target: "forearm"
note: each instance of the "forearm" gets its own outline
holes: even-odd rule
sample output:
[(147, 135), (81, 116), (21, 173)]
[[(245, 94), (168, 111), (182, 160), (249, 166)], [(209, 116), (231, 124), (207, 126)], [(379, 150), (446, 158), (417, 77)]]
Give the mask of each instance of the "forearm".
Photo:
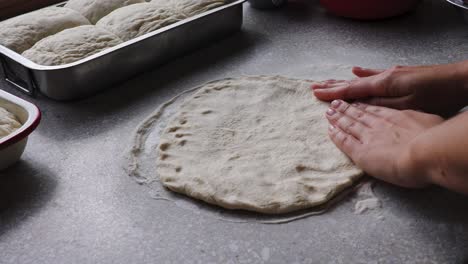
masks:
[(428, 183), (439, 185), (458, 192), (468, 194), (468, 113), (462, 113), (429, 130), (416, 138), (409, 146), (409, 150), (405, 158), (405, 163), (416, 176), (426, 178)]
[[(468, 105), (468, 60), (450, 64), (436, 65), (431, 69), (425, 73), (432, 77), (426, 78), (427, 82), (423, 84), (417, 92), (419, 92), (418, 103), (422, 106), (426, 106), (426, 108), (422, 107), (421, 109), (427, 112), (438, 114), (438, 115), (451, 116), (455, 114), (464, 107)], [(429, 100), (431, 103), (427, 105), (426, 100)]]

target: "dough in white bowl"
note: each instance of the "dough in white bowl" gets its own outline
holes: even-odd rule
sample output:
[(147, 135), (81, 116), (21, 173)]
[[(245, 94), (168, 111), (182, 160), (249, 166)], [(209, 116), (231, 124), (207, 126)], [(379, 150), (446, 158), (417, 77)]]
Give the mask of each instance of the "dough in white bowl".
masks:
[(127, 41), (137, 37), (169, 25), (184, 19), (183, 15), (178, 13), (176, 10), (168, 6), (162, 7), (148, 3), (143, 3), (141, 4), (137, 4), (131, 5), (118, 9), (101, 19), (96, 25), (105, 29), (119, 36), (122, 40)]
[(6, 137), (7, 136), (15, 131), (21, 127), (22, 125), (21, 123), (15, 115), (4, 108), (0, 106), (0, 138)]
[(49, 7), (22, 15), (0, 22), (0, 44), (18, 53), (21, 53), (31, 47), (40, 40), (46, 37), (57, 33), (65, 29), (71, 28), (83, 25), (89, 25), (90, 23), (85, 17), (73, 10), (61, 7)]
[(122, 43), (122, 40), (113, 34), (103, 29), (91, 25), (87, 25), (65, 30), (57, 34), (48, 37), (36, 43), (33, 47), (22, 54), (25, 57), (38, 64), (47, 66), (60, 65), (74, 62), (87, 57), (104, 50)]
[(185, 16), (186, 18), (194, 16), (225, 4), (225, 0), (152, 0), (151, 3), (156, 5), (161, 6), (167, 5), (172, 6)]
[(113, 11), (119, 8), (133, 4), (140, 3), (144, 3), (144, 0), (69, 0), (65, 6), (66, 7), (74, 10), (80, 13), (88, 19), (92, 24), (96, 24), (100, 19)]
[(278, 76), (255, 76), (217, 81), (206, 84), (182, 104), (161, 135), (157, 153), (156, 171), (163, 185), (173, 191), (230, 209), (241, 209), (270, 214), (285, 213), (320, 205), (328, 201), (359, 178), (363, 173), (333, 144), (328, 135), (328, 122), (324, 116), (329, 104), (317, 100), (312, 94), (310, 87), (312, 81), (292, 79)]

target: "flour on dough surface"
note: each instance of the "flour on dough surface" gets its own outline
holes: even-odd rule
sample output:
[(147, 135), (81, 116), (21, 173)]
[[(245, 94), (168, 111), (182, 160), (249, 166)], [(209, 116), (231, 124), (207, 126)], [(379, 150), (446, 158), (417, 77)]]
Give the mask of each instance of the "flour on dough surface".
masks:
[(119, 44), (123, 42), (117, 36), (100, 28), (91, 25), (87, 25), (65, 30), (59, 33), (44, 39), (35, 44), (32, 48), (24, 52), (22, 55), (27, 58), (41, 65), (45, 65), (49, 66), (54, 65), (60, 65), (74, 62)]
[(22, 15), (0, 22), (0, 44), (16, 52), (21, 53), (31, 47), (40, 40), (46, 37), (57, 33), (63, 30), (83, 25), (89, 25), (90, 23), (85, 17), (73, 10), (61, 7), (49, 7)]
[(6, 109), (2, 107), (0, 107), (0, 138), (6, 137), (7, 136), (12, 133), (18, 129), (22, 126), (21, 122), (18, 119), (14, 114), (10, 112)]
[(119, 8), (133, 4), (140, 3), (144, 3), (146, 0), (71, 0), (66, 3), (65, 7), (72, 9), (78, 12), (87, 18), (92, 24), (96, 24), (100, 19), (113, 11)]
[(188, 18), (207, 11), (225, 4), (225, 0), (152, 0), (151, 3), (156, 5), (161, 6), (167, 5), (172, 6), (186, 17)]
[(329, 139), (327, 132), (328, 123), (324, 116), (329, 104), (316, 100), (312, 95), (310, 89), (311, 81), (290, 79), (277, 76), (273, 77), (259, 76), (217, 81), (207, 84), (181, 105), (178, 112), (161, 135), (158, 149), (156, 171), (163, 185), (171, 190), (214, 204), (231, 209), (242, 209), (271, 214), (290, 212), (323, 204), (360, 177), (363, 173), (344, 154), (339, 151)]
[(169, 25), (184, 19), (185, 18), (174, 9), (168, 6), (162, 8), (159, 6), (148, 3), (143, 3), (139, 4), (133, 4), (116, 10), (101, 19), (96, 25), (109, 31), (119, 36), (122, 40), (127, 41), (137, 37)]

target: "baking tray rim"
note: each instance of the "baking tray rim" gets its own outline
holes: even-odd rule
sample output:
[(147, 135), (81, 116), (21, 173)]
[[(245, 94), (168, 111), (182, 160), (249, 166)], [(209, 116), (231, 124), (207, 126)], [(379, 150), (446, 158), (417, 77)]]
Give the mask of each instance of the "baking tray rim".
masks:
[(47, 66), (38, 64), (24, 57), (16, 52), (9, 49), (1, 45), (0, 46), (0, 53), (20, 64), (32, 70), (50, 71), (57, 70), (61, 70), (74, 67), (78, 65), (86, 63), (98, 58), (118, 51), (119, 50), (132, 45), (136, 43), (155, 36), (162, 33), (169, 31), (198, 19), (220, 11), (231, 7), (237, 5), (241, 4), (248, 0), (234, 0), (233, 2), (221, 6), (207, 11), (164, 27), (135, 38), (99, 52), (87, 57), (71, 63), (61, 65), (53, 66)]
[(459, 3), (453, 0), (445, 0), (450, 3), (451, 3), (451, 4), (466, 10), (468, 10), (468, 6), (463, 4), (464, 3)]

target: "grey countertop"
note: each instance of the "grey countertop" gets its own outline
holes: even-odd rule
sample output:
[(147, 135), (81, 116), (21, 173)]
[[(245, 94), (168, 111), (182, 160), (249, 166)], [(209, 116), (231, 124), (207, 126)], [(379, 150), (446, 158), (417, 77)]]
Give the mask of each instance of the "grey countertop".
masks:
[[(32, 136), (22, 160), (13, 167), (0, 174), (0, 263), (378, 263), (462, 263), (468, 260), (468, 198), (441, 189), (407, 190), (380, 183), (375, 187), (376, 195), (383, 201), (382, 218), (369, 214), (357, 215), (352, 212), (352, 201), (344, 202), (328, 213), (281, 225), (266, 225), (255, 223), (228, 223), (150, 197), (146, 188), (135, 183), (124, 171), (125, 162), (124, 155), (135, 127), (160, 104), (180, 91), (210, 80), (245, 74), (279, 74), (306, 76), (312, 65), (335, 64), (386, 67), (396, 64), (418, 64), (443, 63), (468, 59), (468, 27), (453, 7), (440, 0), (425, 0), (414, 13), (397, 18), (376, 22), (359, 22), (334, 17), (326, 14), (315, 1), (293, 2), (283, 9), (269, 12), (253, 10), (246, 3), (244, 30), (226, 39), (124, 83), (86, 100), (65, 103), (55, 102), (42, 97), (30, 100), (38, 105), (43, 113), (42, 124)], [(27, 97), (0, 83), (1, 88), (23, 97)]]

